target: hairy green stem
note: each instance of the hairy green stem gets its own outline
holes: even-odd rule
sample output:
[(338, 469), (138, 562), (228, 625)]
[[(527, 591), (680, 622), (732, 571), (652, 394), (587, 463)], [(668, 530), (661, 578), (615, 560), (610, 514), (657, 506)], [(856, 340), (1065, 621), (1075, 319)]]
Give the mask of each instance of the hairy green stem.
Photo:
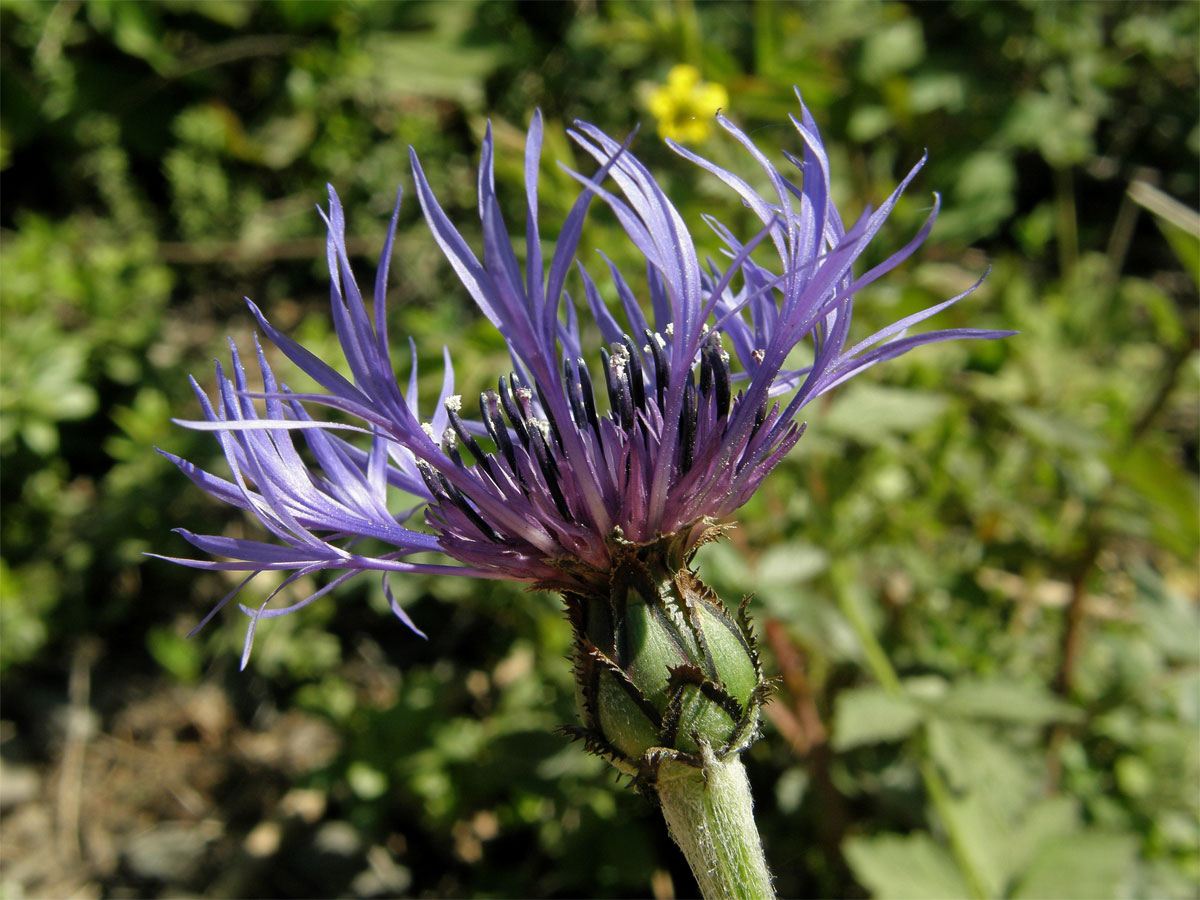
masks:
[[(954, 809), (951, 793), (940, 772), (930, 760), (923, 758), (918, 763), (927, 794), (945, 829), (953, 856), (974, 900), (986, 900), (988, 892), (970, 854)], [(863, 650), (868, 666), (879, 683), (889, 694), (898, 695), (903, 692), (903, 686), (885, 651), (875, 635), (849, 586), (839, 579), (837, 594), (840, 608), (857, 636)]]
[(775, 896), (752, 810), (752, 800), (745, 769), (736, 753), (719, 761), (707, 746), (701, 753), (704, 765), (702, 769), (680, 763), (666, 762), (660, 767), (656, 788), (671, 836), (683, 851), (705, 899), (732, 898), (739, 900), (772, 900)]

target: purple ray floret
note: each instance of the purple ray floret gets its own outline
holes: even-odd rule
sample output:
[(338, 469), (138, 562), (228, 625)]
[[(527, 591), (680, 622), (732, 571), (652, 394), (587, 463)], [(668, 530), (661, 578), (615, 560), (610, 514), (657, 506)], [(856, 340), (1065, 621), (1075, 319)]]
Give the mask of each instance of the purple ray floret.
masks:
[[(288, 570), (288, 580), (329, 568), (341, 573), (333, 583), (365, 570), (391, 573), (422, 572), (517, 580), (560, 589), (606, 577), (614, 534), (637, 544), (675, 534), (685, 551), (743, 504), (803, 433), (796, 418), (803, 405), (871, 365), (923, 344), (957, 338), (997, 338), (1011, 332), (955, 328), (908, 336), (908, 329), (956, 302), (973, 289), (909, 316), (847, 347), (854, 294), (908, 258), (927, 237), (939, 208), (908, 244), (864, 274), (854, 267), (924, 162), (918, 162), (884, 203), (846, 227), (831, 200), (828, 159), (814, 120), (802, 103), (800, 119), (791, 118), (803, 149), (788, 180), (735, 124), (719, 114), (718, 122), (750, 155), (772, 187), (763, 197), (743, 178), (669, 141), (671, 148), (730, 187), (762, 225), (744, 241), (715, 219), (706, 220), (724, 245), (725, 267), (699, 260), (688, 226), (647, 168), (624, 146), (585, 122), (568, 134), (600, 167), (592, 177), (572, 173), (582, 188), (546, 261), (538, 228), (537, 192), (542, 140), (542, 117), (535, 113), (525, 149), (527, 261), (523, 272), (495, 195), (491, 130), (484, 139), (478, 181), (482, 259), (445, 215), (414, 152), (410, 155), (416, 191), (430, 231), (469, 294), (508, 344), (513, 366), (479, 397), (477, 418), (457, 394), (448, 351), (439, 402), (423, 414), (418, 404), (415, 347), (407, 386), (398, 384), (386, 330), (385, 291), (400, 199), (392, 216), (369, 307), (350, 271), (342, 206), (331, 187), (325, 220), (333, 322), (352, 377), (348, 379), (272, 326), (254, 303), (249, 307), (269, 340), (325, 393), (295, 394), (278, 381), (256, 345), (262, 388), (251, 387), (235, 347), (231, 377), (218, 363), (215, 399), (195, 387), (205, 420), (180, 423), (216, 434), (232, 474), (226, 479), (169, 456), (203, 490), (254, 515), (274, 538), (273, 543), (178, 532), (195, 547), (227, 561), (168, 558), (196, 568), (249, 571)], [(606, 203), (645, 262), (644, 311), (636, 287), (604, 256), (626, 325), (622, 327), (577, 256), (582, 223), (594, 198)], [(575, 310), (564, 288), (569, 277), (578, 278), (588, 310), (607, 344), (588, 362)], [(255, 621), (294, 609), (328, 590), (332, 584), (286, 610), (241, 607)], [(807, 345), (809, 365), (786, 369), (790, 354)], [(778, 264), (765, 265), (751, 256), (758, 247), (774, 249)], [(445, 562), (428, 562), (429, 550), (441, 553)], [(411, 524), (423, 507), (424, 528)], [(398, 492), (411, 500), (393, 508)]]

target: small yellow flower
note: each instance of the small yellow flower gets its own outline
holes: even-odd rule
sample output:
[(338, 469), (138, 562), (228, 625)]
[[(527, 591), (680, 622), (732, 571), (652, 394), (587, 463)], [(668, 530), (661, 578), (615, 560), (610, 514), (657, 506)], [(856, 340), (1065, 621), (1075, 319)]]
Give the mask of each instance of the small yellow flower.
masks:
[(660, 135), (683, 143), (703, 141), (710, 133), (712, 117), (718, 109), (728, 104), (728, 95), (724, 85), (702, 81), (700, 72), (692, 65), (680, 64), (672, 67), (667, 76), (666, 84), (655, 87), (650, 93), (647, 101), (649, 110), (657, 120)]

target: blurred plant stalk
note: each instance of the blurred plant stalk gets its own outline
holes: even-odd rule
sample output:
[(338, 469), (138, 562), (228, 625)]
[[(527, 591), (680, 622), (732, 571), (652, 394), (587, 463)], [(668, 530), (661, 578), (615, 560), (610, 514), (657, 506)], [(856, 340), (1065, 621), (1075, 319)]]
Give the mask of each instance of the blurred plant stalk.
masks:
[[(924, 757), (919, 760), (919, 770), (929, 799), (941, 820), (956, 865), (969, 890), (972, 900), (986, 900), (991, 895), (970, 851), (970, 841), (955, 811), (949, 787), (932, 759)], [(843, 566), (836, 566), (834, 572), (838, 605), (860, 644), (868, 668), (888, 695), (898, 696), (904, 694), (904, 687), (886, 651), (877, 638), (852, 589), (852, 578)]]

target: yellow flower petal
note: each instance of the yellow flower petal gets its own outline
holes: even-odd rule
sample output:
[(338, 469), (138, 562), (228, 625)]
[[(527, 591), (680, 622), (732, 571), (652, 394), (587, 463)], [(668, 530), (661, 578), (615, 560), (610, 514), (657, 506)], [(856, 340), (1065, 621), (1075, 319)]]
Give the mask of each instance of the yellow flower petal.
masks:
[(666, 79), (670, 89), (681, 94), (688, 94), (700, 83), (701, 73), (694, 67), (687, 64), (677, 64), (671, 68)]
[(719, 109), (726, 107), (729, 102), (728, 93), (722, 85), (715, 83), (705, 83), (699, 87), (695, 95), (695, 104), (698, 109), (714, 113)]

